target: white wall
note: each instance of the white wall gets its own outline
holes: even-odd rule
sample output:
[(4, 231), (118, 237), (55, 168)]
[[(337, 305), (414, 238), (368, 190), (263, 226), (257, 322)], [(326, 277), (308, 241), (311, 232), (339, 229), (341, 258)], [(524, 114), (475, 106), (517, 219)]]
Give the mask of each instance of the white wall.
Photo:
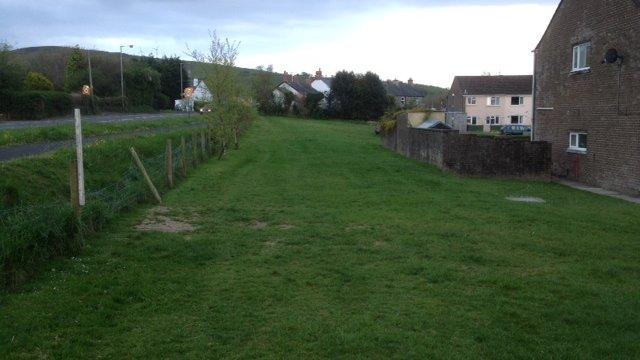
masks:
[[(500, 116), (500, 121), (499, 125), (507, 125), (511, 124), (511, 116), (519, 115), (523, 116), (523, 120), (522, 124), (527, 125), (531, 125), (533, 110), (533, 97), (530, 95), (492, 95), (500, 97), (500, 106), (495, 106), (487, 105), (491, 96), (475, 96), (476, 100), (476, 105), (469, 105), (466, 99), (472, 96), (465, 96), (465, 111), (468, 116), (475, 116), (479, 119), (477, 125), (485, 125), (487, 116)], [(511, 105), (511, 96), (522, 96), (525, 102), (521, 105)]]

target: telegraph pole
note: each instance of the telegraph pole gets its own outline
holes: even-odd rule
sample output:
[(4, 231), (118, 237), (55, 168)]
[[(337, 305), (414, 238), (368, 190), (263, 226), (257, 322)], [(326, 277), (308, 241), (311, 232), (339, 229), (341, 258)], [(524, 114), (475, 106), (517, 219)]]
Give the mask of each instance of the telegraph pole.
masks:
[[(121, 91), (122, 109), (123, 114), (125, 111), (125, 107), (124, 88), (124, 84), (123, 63), (123, 48), (127, 46), (125, 45), (121, 45), (120, 48), (120, 60), (121, 80)], [(133, 45), (128, 45), (129, 48), (133, 48)]]
[(89, 96), (90, 96), (91, 107), (91, 111), (95, 113), (95, 106), (93, 96), (94, 93), (93, 88), (92, 72), (91, 59), (91, 51), (89, 50), (87, 51), (88, 63), (89, 78), (90, 86), (90, 92)]

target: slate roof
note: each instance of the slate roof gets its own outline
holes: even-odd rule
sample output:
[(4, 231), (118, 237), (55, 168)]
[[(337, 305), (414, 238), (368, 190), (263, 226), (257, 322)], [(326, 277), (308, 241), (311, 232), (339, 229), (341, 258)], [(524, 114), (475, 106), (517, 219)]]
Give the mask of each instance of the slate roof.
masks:
[(319, 92), (314, 89), (311, 86), (305, 82), (295, 81), (285, 81), (287, 82), (283, 82), (278, 85), (278, 89), (282, 84), (287, 84), (304, 96), (308, 95), (309, 94), (314, 94)]
[(397, 81), (385, 81), (384, 84), (388, 95), (399, 97), (425, 97), (424, 92), (417, 88), (413, 87), (409, 84)]
[(452, 89), (457, 88), (465, 95), (482, 95), (517, 94), (521, 95), (532, 94), (532, 87), (533, 75), (516, 75), (514, 76), (458, 76), (454, 78)]

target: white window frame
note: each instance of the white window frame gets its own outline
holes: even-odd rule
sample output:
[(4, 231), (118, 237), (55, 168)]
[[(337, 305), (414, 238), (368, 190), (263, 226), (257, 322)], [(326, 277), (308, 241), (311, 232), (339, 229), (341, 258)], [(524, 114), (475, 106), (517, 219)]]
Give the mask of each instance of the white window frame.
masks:
[(470, 125), (477, 125), (477, 116), (467, 116), (467, 124)]
[[(588, 144), (588, 134), (585, 132), (570, 132), (569, 143), (569, 150), (571, 151), (587, 153)], [(587, 137), (585, 141), (586, 143), (587, 141), (587, 147), (580, 147), (580, 136), (584, 136)]]
[(486, 119), (486, 125), (500, 125), (500, 116), (487, 116)]
[(404, 97), (400, 97), (400, 102), (402, 105), (406, 105), (406, 97), (402, 96)]
[[(510, 115), (509, 117), (509, 121), (510, 125), (522, 125), (524, 122), (524, 116), (522, 115)], [(514, 117), (518, 117), (518, 121), (517, 123), (513, 123), (513, 119)]]
[(576, 72), (590, 70), (589, 59), (589, 54), (591, 47), (591, 42), (585, 42), (576, 45), (573, 47), (572, 72)]
[(467, 99), (467, 105), (476, 105), (477, 103), (477, 98), (474, 96), (469, 96), (465, 99)]
[[(512, 96), (511, 99), (511, 106), (520, 106), (524, 105), (524, 97), (522, 96)], [(513, 105), (513, 100), (514, 98), (518, 98), (518, 104)]]
[(501, 106), (501, 98), (498, 96), (492, 96), (487, 98), (487, 106), (497, 107)]

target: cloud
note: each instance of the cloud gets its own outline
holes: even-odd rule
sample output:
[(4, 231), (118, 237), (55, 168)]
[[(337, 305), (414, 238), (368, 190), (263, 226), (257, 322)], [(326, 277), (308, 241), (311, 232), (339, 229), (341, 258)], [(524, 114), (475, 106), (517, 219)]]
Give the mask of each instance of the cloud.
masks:
[(457, 2), (408, 0), (391, 2), (379, 0), (360, 1), (350, 0), (303, 3), (295, 0), (282, 0), (274, 2), (247, 0), (198, 1), (194, 0), (144, 0), (138, 1), (66, 0), (30, 2), (11, 0), (0, 0), (0, 25), (3, 29), (3, 37), (19, 47), (43, 45), (74, 45), (118, 52), (119, 45), (132, 43), (137, 46), (129, 52), (148, 54), (157, 50), (160, 54), (183, 55), (188, 44), (193, 48), (206, 48), (209, 30), (217, 29), (220, 34), (241, 42), (239, 65), (250, 67), (273, 63), (277, 70), (312, 72), (320, 66), (329, 74), (344, 68), (361, 72), (369, 70), (377, 72), (384, 78), (415, 79), (420, 82), (448, 86), (455, 74), (478, 74), (486, 71), (506, 74), (531, 72), (532, 58), (530, 53), (542, 34), (555, 8), (556, 1), (542, 0), (545, 4), (538, 5), (502, 0), (492, 0), (493, 5), (483, 5), (476, 1)]

